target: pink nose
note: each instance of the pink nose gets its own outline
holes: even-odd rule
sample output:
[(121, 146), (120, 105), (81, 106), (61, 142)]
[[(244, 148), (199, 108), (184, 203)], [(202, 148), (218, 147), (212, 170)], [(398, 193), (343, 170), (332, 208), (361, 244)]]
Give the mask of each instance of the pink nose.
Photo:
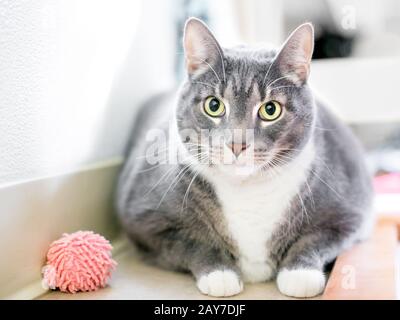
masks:
[(242, 151), (243, 151), (249, 146), (244, 143), (229, 143), (231, 144), (227, 144), (227, 145), (232, 151), (236, 157), (238, 157)]

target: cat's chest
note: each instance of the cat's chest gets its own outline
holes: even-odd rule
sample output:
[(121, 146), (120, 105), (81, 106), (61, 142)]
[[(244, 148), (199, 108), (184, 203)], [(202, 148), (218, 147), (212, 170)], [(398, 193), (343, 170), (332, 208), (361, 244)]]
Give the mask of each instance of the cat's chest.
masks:
[(230, 177), (215, 170), (214, 172), (208, 172), (206, 176), (213, 186), (222, 210), (223, 217), (226, 223), (226, 230), (237, 250), (238, 264), (241, 269), (244, 280), (250, 282), (256, 282), (268, 280), (274, 275), (273, 264), (269, 259), (270, 248), (268, 248), (269, 240), (279, 222), (285, 220), (292, 201), (296, 198), (301, 199), (301, 188), (306, 182), (315, 153), (313, 143), (309, 142), (299, 155), (283, 166), (278, 168), (268, 175), (261, 173), (243, 180)]
[(254, 282), (269, 280), (272, 275), (272, 270), (268, 259), (269, 249), (267, 245), (270, 237), (280, 219), (282, 219), (288, 208), (292, 197), (296, 194), (295, 188), (285, 187), (279, 181), (275, 180), (266, 181), (261, 183), (240, 184), (230, 183), (218, 177), (214, 177), (215, 192), (221, 205), (226, 224), (227, 230), (237, 249), (239, 258), (239, 266), (246, 281)]

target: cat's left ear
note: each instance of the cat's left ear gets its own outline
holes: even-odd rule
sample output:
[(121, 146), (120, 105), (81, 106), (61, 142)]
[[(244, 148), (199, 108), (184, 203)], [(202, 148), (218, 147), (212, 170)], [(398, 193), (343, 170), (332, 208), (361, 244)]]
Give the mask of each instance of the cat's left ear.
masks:
[(314, 29), (311, 23), (306, 23), (301, 25), (295, 30), (292, 33), (288, 38), (277, 55), (275, 62), (284, 76), (289, 76), (295, 83), (300, 84), (304, 83), (307, 81), (310, 71), (310, 65), (314, 47)]

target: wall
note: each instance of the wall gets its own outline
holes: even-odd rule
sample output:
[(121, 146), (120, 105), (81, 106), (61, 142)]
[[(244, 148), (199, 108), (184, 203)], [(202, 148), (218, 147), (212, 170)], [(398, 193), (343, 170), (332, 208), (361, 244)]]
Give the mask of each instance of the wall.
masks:
[[(120, 156), (135, 106), (150, 92), (160, 90), (170, 84), (172, 73), (170, 62), (172, 58), (166, 54), (169, 40), (174, 45), (173, 32), (167, 24), (168, 7), (166, 2), (157, 2), (158, 10), (154, 10), (154, 1), (122, 0), (86, 0), (82, 1), (60, 0), (10, 1), (0, 0), (0, 185), (8, 184), (63, 172), (98, 161)], [(151, 78), (157, 76), (157, 81)]]
[[(0, 296), (32, 297), (41, 289), (38, 281), (49, 243), (64, 233), (82, 229), (91, 229), (111, 237), (115, 234), (115, 224), (112, 217), (112, 188), (136, 108), (152, 94), (172, 86), (174, 78), (173, 63), (175, 56), (175, 32), (170, 10), (171, 6), (167, 1), (111, 0), (20, 0), (16, 1), (0, 0), (0, 249), (2, 256), (0, 263)], [(36, 283), (34, 292), (19, 295), (14, 292), (31, 283)]]

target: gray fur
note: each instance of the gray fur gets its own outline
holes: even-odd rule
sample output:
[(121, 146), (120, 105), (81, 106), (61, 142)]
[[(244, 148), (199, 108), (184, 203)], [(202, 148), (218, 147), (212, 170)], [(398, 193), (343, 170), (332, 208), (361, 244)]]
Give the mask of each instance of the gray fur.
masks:
[[(261, 127), (259, 119), (253, 124), (250, 110), (265, 99), (267, 84), (287, 74), (287, 57), (278, 59), (276, 50), (256, 49), (241, 47), (222, 50), (215, 41), (208, 63), (213, 69), (206, 66), (199, 72), (191, 71), (182, 86), (174, 103), (169, 96), (156, 97), (142, 107), (135, 126), (127, 160), (119, 180), (117, 199), (119, 217), (127, 234), (159, 265), (171, 269), (191, 272), (196, 278), (215, 269), (228, 268), (241, 273), (237, 265), (237, 251), (227, 229), (221, 206), (212, 185), (203, 174), (190, 166), (176, 179), (179, 172), (185, 168), (184, 164), (151, 165), (142, 157), (149, 144), (144, 137), (150, 128), (159, 128), (169, 135), (170, 124), (175, 122), (180, 130), (189, 129), (199, 134), (201, 128), (214, 129), (215, 134), (223, 135), (223, 129), (244, 128), (255, 128), (255, 154), (269, 154), (276, 148), (286, 149), (280, 152), (281, 159), (294, 158), (304, 147), (310, 139), (314, 140), (316, 155), (307, 179), (307, 184), (302, 185), (300, 194), (309, 217), (304, 220), (302, 204), (297, 197), (292, 199), (289, 208), (268, 239), (269, 257), (273, 263), (275, 271), (282, 269), (309, 268), (322, 269), (343, 250), (366, 235), (360, 231), (371, 219), (370, 211), (371, 185), (364, 163), (360, 146), (348, 128), (335, 118), (321, 102), (315, 99), (306, 79), (299, 77), (299, 83), (288, 77), (273, 84), (272, 96), (283, 95), (286, 100), (284, 117), (268, 127)], [(200, 111), (204, 98), (217, 94), (230, 102), (231, 114), (217, 125)], [(188, 136), (182, 133), (181, 138), (184, 144)], [(189, 143), (197, 143), (193, 135)]]

